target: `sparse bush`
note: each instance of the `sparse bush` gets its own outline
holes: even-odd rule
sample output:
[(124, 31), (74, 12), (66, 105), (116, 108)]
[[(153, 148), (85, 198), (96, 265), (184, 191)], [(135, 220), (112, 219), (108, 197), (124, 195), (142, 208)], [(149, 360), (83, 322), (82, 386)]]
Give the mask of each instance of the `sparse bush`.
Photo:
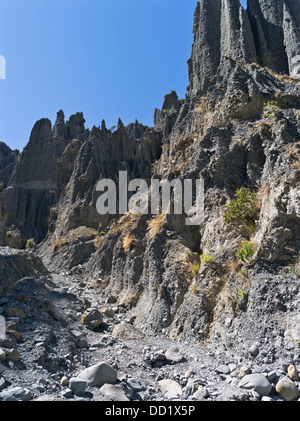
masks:
[(35, 247), (35, 243), (34, 238), (31, 238), (27, 240), (26, 245), (26, 249), (29, 249)]
[(263, 116), (266, 117), (274, 117), (276, 113), (280, 111), (280, 107), (278, 106), (278, 102), (274, 100), (275, 101), (269, 101), (264, 104), (263, 111)]
[(229, 204), (225, 205), (224, 220), (227, 223), (244, 222), (254, 222), (257, 216), (258, 210), (258, 203), (257, 196), (255, 192), (251, 192), (250, 189), (246, 188), (242, 186), (241, 188), (236, 190), (235, 197)]
[(241, 306), (245, 305), (248, 299), (248, 293), (242, 289), (235, 286), (235, 297), (233, 298), (233, 302), (237, 305)]
[(241, 260), (244, 264), (245, 263), (250, 260), (253, 256), (254, 252), (252, 243), (245, 241), (244, 241), (241, 246), (236, 252), (235, 254), (237, 258)]
[(298, 278), (300, 278), (300, 271), (296, 266), (290, 265), (289, 266), (288, 271), (290, 276)]
[(200, 255), (200, 260), (201, 264), (205, 264), (209, 262), (212, 262), (213, 260), (213, 254), (211, 251), (209, 254), (205, 254), (205, 253)]
[(194, 295), (198, 295), (200, 293), (201, 289), (202, 288), (198, 285), (195, 284), (197, 283), (193, 283), (192, 288), (192, 292)]

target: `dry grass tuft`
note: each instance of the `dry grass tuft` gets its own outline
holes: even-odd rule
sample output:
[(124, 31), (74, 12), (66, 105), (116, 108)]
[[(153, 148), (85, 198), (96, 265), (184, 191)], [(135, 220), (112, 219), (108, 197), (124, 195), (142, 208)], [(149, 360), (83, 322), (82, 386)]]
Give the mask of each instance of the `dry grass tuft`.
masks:
[(135, 236), (133, 235), (128, 234), (123, 238), (122, 245), (125, 253), (128, 253), (130, 250), (132, 246), (137, 240)]
[(103, 236), (99, 236), (95, 238), (94, 241), (94, 245), (96, 249), (100, 249), (104, 241), (105, 237)]
[(64, 238), (58, 238), (52, 245), (52, 249), (54, 252), (66, 245), (68, 244), (68, 240)]
[(160, 214), (153, 216), (151, 220), (147, 222), (148, 227), (146, 237), (151, 240), (152, 239), (156, 236), (155, 235), (161, 232), (164, 221), (165, 215), (161, 214)]

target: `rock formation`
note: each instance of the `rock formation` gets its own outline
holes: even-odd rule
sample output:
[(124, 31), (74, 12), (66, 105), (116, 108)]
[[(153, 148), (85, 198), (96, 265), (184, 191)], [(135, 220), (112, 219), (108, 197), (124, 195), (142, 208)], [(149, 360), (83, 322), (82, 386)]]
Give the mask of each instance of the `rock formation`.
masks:
[(198, 2), (195, 13), (193, 30), (194, 40), (191, 59), (189, 61), (189, 73), (190, 83), (189, 92), (192, 96), (198, 93), (204, 94), (209, 91), (227, 67), (229, 59), (237, 62), (250, 63), (255, 62), (276, 72), (288, 74), (295, 78), (300, 78), (299, 69), (299, 20), (300, 6), (298, 0), (280, 0), (276, 2), (272, 0), (249, 0), (247, 11), (243, 9), (238, 0), (203, 0)]
[[(66, 123), (63, 111), (59, 111), (53, 129), (49, 120), (44, 119), (36, 123), (27, 146), (19, 156), (1, 145), (0, 168), (7, 168), (3, 194), (7, 211), (7, 226), (20, 230), (22, 238), (34, 237), (39, 244), (38, 253), (45, 265), (55, 273), (65, 269), (71, 277), (75, 275), (97, 295), (108, 297), (115, 296), (118, 305), (130, 315), (130, 322), (146, 335), (162, 335), (177, 341), (183, 340), (194, 341), (230, 355), (242, 355), (255, 341), (262, 351), (257, 358), (270, 364), (284, 355), (290, 362), (298, 357), (299, 328), (300, 224), (300, 96), (299, 37), (300, 25), (299, 0), (248, 0), (248, 10), (243, 9), (238, 0), (200, 0), (196, 7), (193, 30), (194, 41), (188, 67), (190, 83), (185, 99), (179, 100), (175, 91), (165, 95), (161, 110), (154, 111), (154, 127), (145, 127), (137, 121), (125, 127), (120, 119), (114, 132), (107, 129), (104, 121), (90, 130), (86, 129), (83, 113), (76, 113)], [(133, 214), (99, 215), (96, 209), (97, 196), (96, 185), (102, 177), (118, 181), (118, 173), (127, 169), (129, 178), (203, 179), (205, 186), (205, 217), (202, 226), (185, 226), (185, 215), (148, 215)]]

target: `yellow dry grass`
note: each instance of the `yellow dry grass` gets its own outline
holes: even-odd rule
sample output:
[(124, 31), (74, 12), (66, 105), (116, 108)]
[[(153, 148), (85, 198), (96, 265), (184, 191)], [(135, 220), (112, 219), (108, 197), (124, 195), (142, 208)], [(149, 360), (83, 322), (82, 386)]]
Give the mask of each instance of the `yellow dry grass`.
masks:
[(153, 216), (151, 220), (147, 222), (148, 227), (146, 237), (150, 240), (154, 238), (156, 234), (160, 233), (161, 232), (164, 221), (165, 215), (161, 214), (160, 214)]
[(64, 238), (58, 238), (52, 245), (52, 250), (55, 252), (56, 251), (62, 247), (68, 244), (68, 240)]
[(130, 250), (132, 246), (137, 240), (135, 236), (133, 235), (128, 234), (123, 238), (122, 245), (125, 253), (128, 253)]

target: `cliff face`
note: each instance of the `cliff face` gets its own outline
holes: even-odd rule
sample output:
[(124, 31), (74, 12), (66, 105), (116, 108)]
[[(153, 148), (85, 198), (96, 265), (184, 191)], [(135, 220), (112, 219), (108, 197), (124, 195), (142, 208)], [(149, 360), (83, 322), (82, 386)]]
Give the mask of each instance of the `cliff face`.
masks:
[(191, 59), (189, 60), (190, 96), (207, 93), (220, 76), (224, 75), (224, 71), (228, 66), (228, 61), (250, 63), (255, 62), (276, 72), (288, 74), (295, 78), (300, 78), (299, 67), (299, 2), (295, 0), (280, 0), (276, 2), (272, 0), (248, 0), (248, 8), (246, 12), (241, 6), (239, 0), (218, 0), (213, 2), (209, 0), (203, 0), (198, 2), (195, 13), (193, 30), (194, 40)]
[[(190, 82), (185, 100), (179, 101), (175, 91), (165, 96), (161, 110), (155, 109), (153, 129), (135, 122), (126, 127), (119, 121), (117, 130), (112, 133), (102, 124), (87, 131), (82, 113), (77, 113), (66, 122), (63, 112), (59, 111), (54, 128), (47, 119), (38, 122), (33, 130), (29, 143), (19, 158), (4, 194), (8, 212), (8, 226), (16, 225), (24, 237), (34, 235), (42, 244), (38, 251), (49, 269), (67, 268), (71, 273), (80, 274), (91, 288), (105, 294), (113, 293), (131, 314), (135, 324), (145, 332), (166, 335), (177, 340), (184, 339), (201, 341), (216, 348), (224, 348), (229, 352), (242, 352), (246, 343), (260, 342), (262, 347), (273, 346), (271, 354), (275, 359), (286, 347), (293, 353), (299, 338), (298, 315), (294, 310), (299, 307), (300, 191), (299, 155), (300, 149), (300, 93), (298, 60), (299, 36), (299, 2), (295, 0), (249, 0), (247, 12), (241, 7), (238, 0), (202, 0), (197, 3), (193, 28), (194, 41), (188, 67)], [(120, 170), (127, 170), (130, 178), (203, 179), (205, 184), (205, 222), (199, 227), (186, 227), (184, 215), (99, 215), (96, 210), (96, 182), (103, 177), (117, 181)], [(253, 197), (251, 218), (238, 217), (230, 222), (226, 221), (226, 209), (244, 188)], [(262, 326), (267, 326), (272, 316), (272, 323), (267, 346)]]

